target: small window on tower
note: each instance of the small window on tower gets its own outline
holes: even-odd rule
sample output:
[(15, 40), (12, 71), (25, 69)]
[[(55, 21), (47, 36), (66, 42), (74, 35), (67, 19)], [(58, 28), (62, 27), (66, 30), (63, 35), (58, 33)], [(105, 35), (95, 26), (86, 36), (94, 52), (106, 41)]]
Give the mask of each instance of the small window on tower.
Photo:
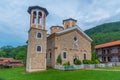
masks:
[(42, 36), (42, 35), (39, 31), (37, 34), (37, 38), (41, 38)]
[(37, 52), (41, 52), (41, 46), (37, 46)]

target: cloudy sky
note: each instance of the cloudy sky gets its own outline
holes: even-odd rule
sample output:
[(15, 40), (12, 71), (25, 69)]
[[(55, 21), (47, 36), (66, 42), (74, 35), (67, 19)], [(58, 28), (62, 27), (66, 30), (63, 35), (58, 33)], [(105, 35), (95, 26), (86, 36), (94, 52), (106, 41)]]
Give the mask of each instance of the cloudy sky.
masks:
[(2, 46), (9, 45), (16, 46), (21, 45), (25, 45), (28, 37), (27, 36), (28, 31), (30, 27), (29, 23), (29, 15), (27, 12), (28, 7), (31, 6), (38, 5), (42, 7), (44, 7), (48, 10), (49, 14), (47, 17), (47, 21), (46, 26), (49, 33), (49, 28), (53, 25), (62, 25), (62, 20), (65, 19), (70, 18), (74, 18), (79, 21), (78, 22), (77, 25), (83, 30), (85, 30), (96, 26), (101, 24), (111, 22), (120, 21), (120, 0), (3, 0), (1, 1), (0, 2), (0, 47)]

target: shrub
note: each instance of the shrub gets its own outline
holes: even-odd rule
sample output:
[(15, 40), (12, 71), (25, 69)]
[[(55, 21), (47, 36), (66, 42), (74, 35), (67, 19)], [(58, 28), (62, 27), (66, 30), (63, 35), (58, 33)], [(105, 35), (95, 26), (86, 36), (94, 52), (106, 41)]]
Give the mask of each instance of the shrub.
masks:
[(80, 65), (81, 63), (82, 62), (78, 59), (76, 59), (74, 63), (76, 65)]
[(62, 62), (61, 55), (59, 53), (59, 56), (57, 58), (57, 63), (61, 64)]
[(94, 64), (94, 61), (90, 60), (90, 64)]
[(70, 66), (70, 62), (69, 61), (65, 63), (64, 62), (63, 66)]
[(96, 64), (100, 64), (100, 62), (97, 58), (94, 62)]
[(93, 60), (95, 61), (91, 60), (83, 60), (83, 64), (100, 64), (100, 61), (97, 59)]
[(91, 60), (89, 60), (85, 59), (84, 61), (83, 59), (83, 64), (91, 64), (92, 63)]

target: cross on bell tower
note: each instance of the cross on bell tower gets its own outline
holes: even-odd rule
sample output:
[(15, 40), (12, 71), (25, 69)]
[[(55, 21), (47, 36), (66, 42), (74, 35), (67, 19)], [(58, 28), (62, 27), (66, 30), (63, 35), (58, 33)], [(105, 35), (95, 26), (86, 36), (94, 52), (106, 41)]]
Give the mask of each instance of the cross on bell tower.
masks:
[(46, 17), (48, 14), (48, 10), (47, 12), (46, 8), (44, 8), (37, 6), (32, 6), (28, 8), (28, 11), (30, 15), (30, 27), (41, 29), (44, 29), (45, 31), (46, 21)]

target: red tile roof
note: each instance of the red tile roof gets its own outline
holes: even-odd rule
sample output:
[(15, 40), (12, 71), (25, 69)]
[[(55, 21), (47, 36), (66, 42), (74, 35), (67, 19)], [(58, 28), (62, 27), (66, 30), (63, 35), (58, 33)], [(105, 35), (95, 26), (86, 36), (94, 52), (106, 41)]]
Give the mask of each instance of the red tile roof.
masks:
[(8, 58), (0, 57), (0, 59), (5, 59), (10, 60), (14, 58)]
[(14, 62), (12, 63), (16, 62), (14, 63), (21, 62), (22, 62), (22, 60), (9, 60), (9, 62)]
[(108, 47), (119, 45), (120, 45), (120, 40), (116, 41), (110, 42), (103, 44), (97, 45), (96, 44), (95, 49)]
[(4, 61), (0, 61), (0, 64), (4, 64), (8, 62), (15, 63), (21, 63), (23, 61), (21, 60), (16, 60), (12, 58), (1, 58), (0, 56), (0, 60), (1, 59)]

